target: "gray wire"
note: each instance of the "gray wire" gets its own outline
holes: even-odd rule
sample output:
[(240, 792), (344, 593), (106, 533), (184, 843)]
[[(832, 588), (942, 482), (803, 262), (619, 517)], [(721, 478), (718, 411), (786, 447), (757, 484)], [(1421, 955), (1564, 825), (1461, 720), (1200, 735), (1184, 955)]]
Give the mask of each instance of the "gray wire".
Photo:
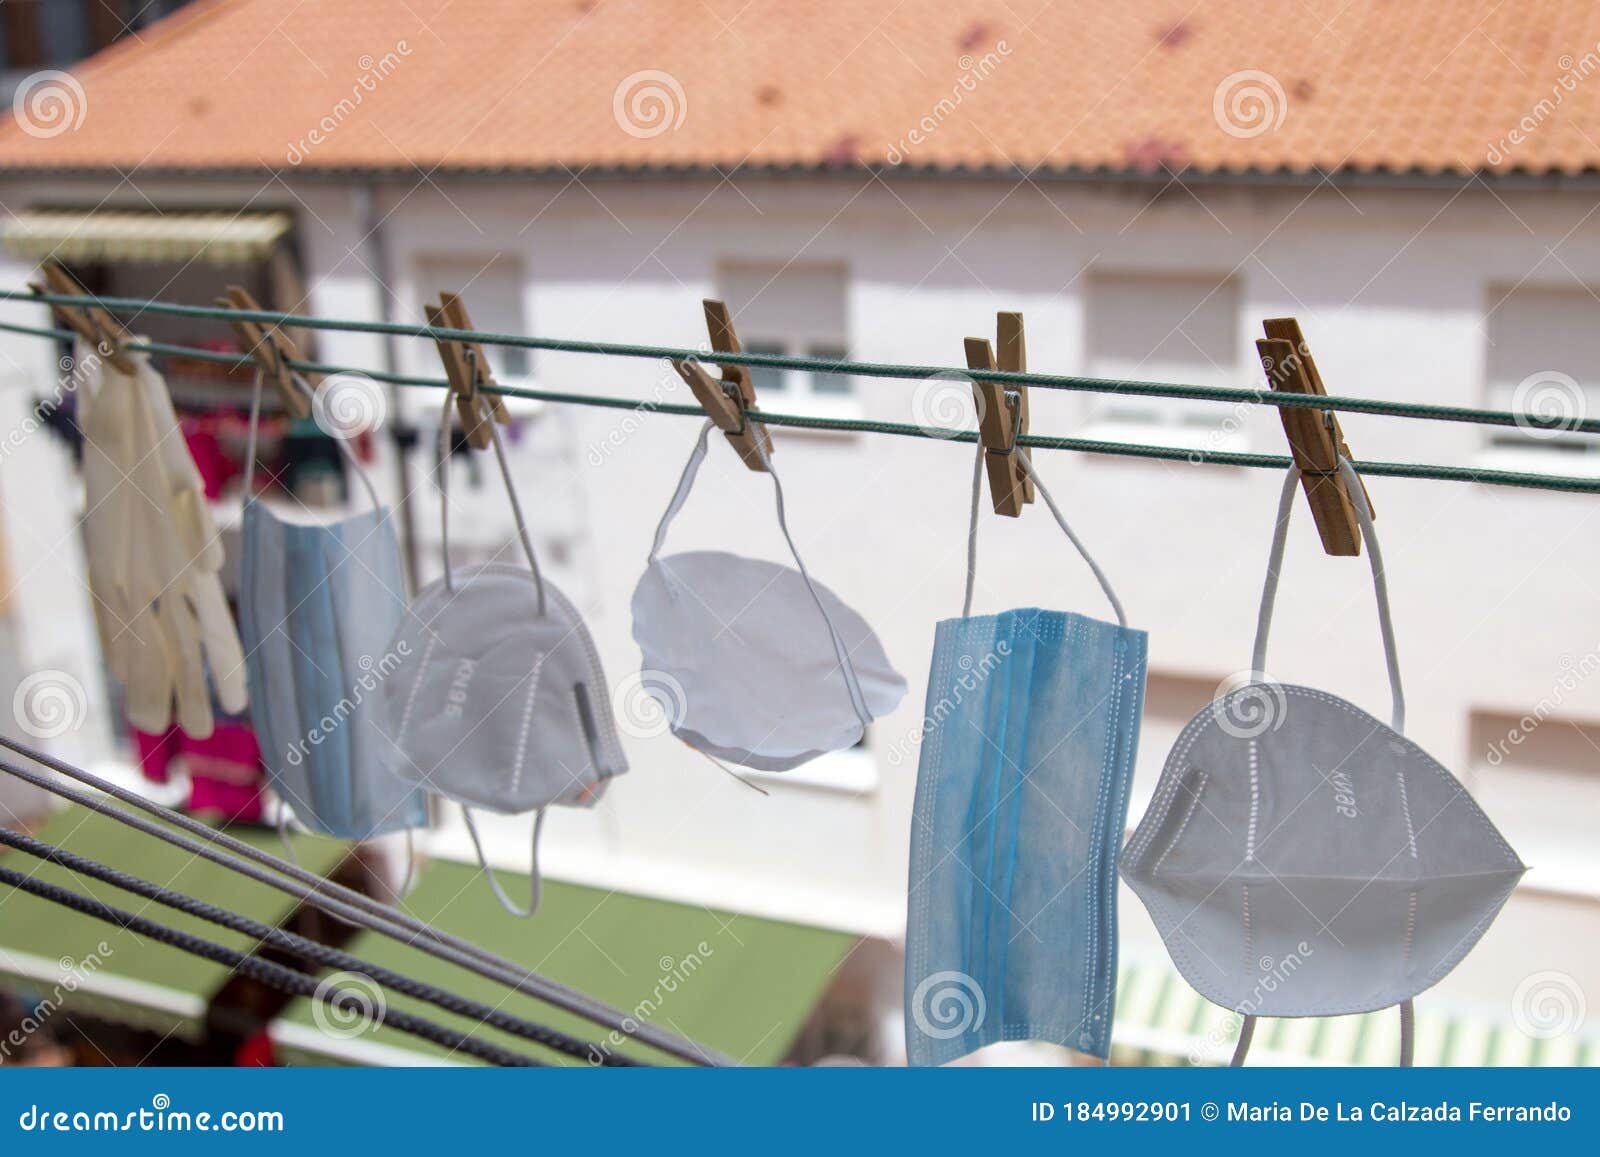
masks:
[(282, 928), (271, 926), (159, 885), (27, 835), (0, 828), (0, 843), (79, 874), (107, 883), (129, 893), (217, 925), (296, 956), (314, 965), (368, 976), (378, 984), (435, 1005), (445, 1011), (473, 1019), (563, 1053), (585, 1059), (598, 1056), (601, 1065), (635, 1066), (638, 1062), (606, 1052), (569, 1035), (400, 974)]
[[(329, 989), (307, 974), (200, 938), (16, 871), (0, 866), (0, 882), (80, 913), (121, 927), (139, 936), (215, 962), (287, 994), (311, 998), (339, 1012), (351, 1011), (341, 1002), (343, 991), (336, 986)], [(385, 1010), (380, 1023), (439, 1045), (504, 1067), (543, 1067), (543, 1063), (493, 1044), (470, 1038), (426, 1019), (402, 1012)]]
[[(724, 1066), (735, 1063), (712, 1050), (625, 1013), (432, 926), (406, 912), (381, 903), (333, 881), (304, 870), (106, 780), (0, 735), (1, 746), (201, 838), (205, 843), (190, 839), (43, 776), (0, 759), (0, 769), (40, 788), (288, 894), (354, 926), (371, 929), (420, 950), (696, 1065)], [(281, 879), (254, 865), (261, 865), (289, 879)]]

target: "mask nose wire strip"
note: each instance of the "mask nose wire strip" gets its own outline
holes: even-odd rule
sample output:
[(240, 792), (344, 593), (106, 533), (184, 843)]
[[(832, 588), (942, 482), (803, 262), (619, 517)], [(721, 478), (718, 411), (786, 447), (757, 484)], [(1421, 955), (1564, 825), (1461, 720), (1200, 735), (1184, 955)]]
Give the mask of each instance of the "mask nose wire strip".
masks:
[[(1018, 455), (1018, 461), (1069, 541), (1090, 569), (1110, 604), (1121, 627), (1127, 627), (1127, 620), (1123, 606), (1102, 569), (1070, 526), (1039, 477), (1028, 456)], [(968, 549), (967, 584), (962, 617), (970, 616), (976, 569), (976, 545), (982, 483), (982, 466), (985, 449), (980, 441), (973, 476), (973, 491)]]
[[(371, 1011), (342, 1001), (338, 986), (326, 987), (313, 976), (191, 935), (1, 866), (0, 883), (126, 930), (135, 934), (222, 965), (289, 995), (309, 997), (332, 1009), (336, 1017), (369, 1016)], [(544, 1067), (542, 1062), (466, 1036), (425, 1019), (395, 1010), (383, 1009), (380, 1023), (459, 1053), (465, 1053), (504, 1067)]]
[(119, 822), (290, 895), (355, 926), (370, 929), (519, 992), (545, 1002), (693, 1064), (725, 1067), (735, 1062), (699, 1044), (634, 1017), (433, 926), (400, 909), (387, 906), (345, 886), (301, 869), (183, 814), (164, 807), (100, 777), (25, 746), (0, 733), (0, 746), (200, 838), (191, 839), (108, 804), (102, 799), (65, 786), (47, 776), (0, 760), (0, 770)]
[(505, 892), (494, 871), (487, 861), (471, 810), (467, 805), (461, 804), (461, 811), (481, 869), (484, 873), (491, 890), (502, 907), (513, 917), (528, 918), (537, 913), (542, 900), (542, 880), (539, 864), (539, 845), (547, 808), (536, 809), (532, 832), (530, 852), (530, 899), (527, 909), (519, 908)]
[(34, 857), (248, 937), (259, 943), (291, 954), (311, 964), (336, 970), (360, 973), (387, 988), (571, 1056), (589, 1059), (599, 1056), (601, 1065), (626, 1067), (638, 1065), (636, 1061), (604, 1051), (561, 1032), (364, 961), (358, 957), (281, 928), (262, 923), (25, 835), (0, 828), (0, 842)]

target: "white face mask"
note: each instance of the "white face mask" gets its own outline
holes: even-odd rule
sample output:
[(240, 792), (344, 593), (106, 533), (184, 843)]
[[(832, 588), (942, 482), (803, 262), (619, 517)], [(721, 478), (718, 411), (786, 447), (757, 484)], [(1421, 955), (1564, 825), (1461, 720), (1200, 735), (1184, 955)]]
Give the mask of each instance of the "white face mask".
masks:
[(1332, 1016), (1402, 1005), (1402, 1063), (1410, 1063), (1410, 999), (1442, 979), (1480, 939), (1526, 868), (1462, 786), (1445, 768), (1402, 735), (1404, 709), (1381, 555), (1361, 485), (1349, 463), (1341, 463), (1371, 560), (1393, 699), (1392, 728), (1344, 700), (1313, 688), (1259, 681), (1298, 473), (1291, 468), (1283, 490), (1258, 625), (1251, 682), (1214, 701), (1185, 726), (1166, 763), (1153, 802), (1124, 851), (1121, 873), (1151, 913), (1180, 972), (1204, 997), (1247, 1017), (1235, 1063), (1242, 1061), (1255, 1016)]
[[(382, 685), (389, 732), (402, 755), (396, 762), (399, 773), (460, 804), (481, 862), (483, 854), (468, 804), (503, 814), (537, 811), (533, 837), (533, 902), (525, 912), (510, 903), (485, 863), (490, 885), (510, 912), (530, 916), (538, 904), (537, 844), (546, 806), (591, 806), (610, 778), (627, 770), (598, 653), (576, 608), (557, 588), (542, 579), (511, 483), (497, 430), (494, 445), (531, 569), (493, 562), (455, 571), (449, 565), (447, 524), (444, 538), (445, 576), (419, 592), (406, 613), (390, 651), (405, 658)], [(441, 505), (447, 509), (449, 463), (441, 448)], [(444, 424), (448, 432), (450, 409), (447, 400)]]
[(659, 556), (668, 528), (685, 502), (707, 450), (710, 422), (703, 429), (657, 532), (647, 568), (632, 598), (633, 634), (643, 653), (642, 685), (660, 701), (674, 733), (687, 744), (712, 756), (761, 770), (787, 771), (827, 752), (848, 748), (859, 742), (869, 721), (893, 710), (908, 689), (904, 678), (891, 666), (879, 640), (864, 620), (806, 572), (786, 526), (781, 485), (773, 474), (779, 522), (799, 570), (714, 550)]

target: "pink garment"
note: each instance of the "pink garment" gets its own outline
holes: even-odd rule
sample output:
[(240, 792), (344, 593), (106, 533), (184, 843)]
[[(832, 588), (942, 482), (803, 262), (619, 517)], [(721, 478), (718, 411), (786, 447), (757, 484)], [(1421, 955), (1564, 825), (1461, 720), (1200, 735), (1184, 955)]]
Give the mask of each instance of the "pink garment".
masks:
[(186, 810), (196, 815), (214, 815), (229, 823), (262, 823), (264, 813), (261, 785), (238, 785), (198, 776), (191, 779), (191, 790)]
[(190, 779), (190, 794), (186, 807), (189, 812), (214, 814), (229, 822), (261, 823), (265, 814), (262, 793), (264, 779), (258, 742), (252, 728), (245, 722), (218, 719), (211, 737), (201, 740), (189, 736), (176, 727), (159, 736), (134, 730), (134, 736), (143, 775), (153, 783), (169, 783), (172, 761), (181, 759)]
[(171, 727), (164, 733), (157, 735), (133, 729), (133, 735), (140, 762), (141, 772), (148, 781), (159, 784), (167, 784), (170, 778), (170, 763), (177, 753), (177, 741), (181, 733), (177, 727)]
[(209, 414), (198, 416), (185, 416), (181, 422), (181, 428), (189, 451), (202, 479), (206, 498), (213, 501), (220, 497), (226, 484), (241, 472), (241, 466), (224, 448), (219, 432), (228, 426), (229, 416)]

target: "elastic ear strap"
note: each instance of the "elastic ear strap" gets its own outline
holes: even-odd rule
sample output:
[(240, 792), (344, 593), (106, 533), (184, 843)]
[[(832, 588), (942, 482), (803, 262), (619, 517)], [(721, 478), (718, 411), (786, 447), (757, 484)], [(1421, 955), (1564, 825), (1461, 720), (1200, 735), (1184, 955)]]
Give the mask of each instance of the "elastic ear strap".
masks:
[[(1019, 454), (1017, 460), (1070, 542), (1090, 569), (1108, 600), (1120, 625), (1126, 627), (1127, 621), (1124, 609), (1106, 575), (1070, 526), (1044, 485), (1028, 456)], [(982, 490), (982, 479), (985, 448), (980, 440), (978, 444), (973, 476), (967, 562), (967, 580), (962, 617), (970, 616), (975, 582), (977, 533)]]
[(1073, 546), (1090, 569), (1111, 605), (1119, 624), (1123, 627), (1127, 627), (1127, 619), (1122, 605), (1103, 571), (1067, 522), (1034, 468), (1029, 456), (1020, 454), (1016, 457), (1024, 472), (1034, 484), (1036, 490)]
[(1247, 1014), (1243, 1019), (1239, 1036), (1234, 1053), (1230, 1062), (1230, 1067), (1241, 1067), (1244, 1063), (1253, 1039), (1257, 1017)]
[[(1392, 697), (1391, 725), (1396, 732), (1404, 731), (1405, 709), (1383, 559), (1364, 491), (1359, 478), (1348, 460), (1340, 458), (1339, 470), (1351, 499), (1368, 553), (1376, 598), (1379, 623)], [(1301, 476), (1298, 467), (1291, 465), (1286, 474), (1280, 496), (1252, 655), (1252, 678), (1264, 678), (1267, 645), (1286, 544), (1288, 525), (1293, 513), (1296, 484)]]
[(441, 551), (444, 581), (447, 590), (454, 594), (453, 572), (451, 567), (449, 543), (449, 483), (451, 459), (451, 417), (454, 400), (453, 392), (446, 390), (443, 402), (437, 441), (437, 468), (439, 480), (441, 520)]
[(546, 602), (543, 578), (531, 541), (531, 537), (526, 524), (520, 502), (513, 484), (508, 462), (496, 423), (489, 421), (488, 426), (494, 451), (506, 489), (516, 528), (535, 582), (537, 598), (537, 614), (542, 619), (546, 613)]
[(251, 406), (247, 437), (246, 470), (243, 482), (243, 500), (248, 501), (252, 494), (253, 480), (256, 467), (258, 432), (260, 416), (260, 408), (263, 385), (264, 371), (258, 368), (254, 376)]
[(864, 728), (871, 720), (849, 652), (835, 626), (800, 556), (787, 524), (782, 486), (761, 439), (754, 439), (753, 443), (762, 462), (773, 481), (778, 522), (798, 569), (827, 628), (855, 712)]
[[(448, 527), (452, 416), (454, 405), (454, 393), (447, 391), (442, 405), (438, 442), (438, 465), (441, 506), (441, 549), (446, 590), (455, 591), (450, 560)], [(516, 528), (535, 583), (538, 617), (543, 618), (546, 612), (545, 590), (542, 575), (514, 485), (500, 435), (494, 423), (490, 421), (488, 425), (497, 462), (506, 489)]]
[[(1412, 1067), (1414, 1063), (1414, 1006), (1412, 1000), (1408, 999), (1398, 1005), (1400, 1016), (1400, 1044), (1399, 1067)], [(1243, 1065), (1251, 1045), (1255, 1029), (1256, 1017), (1245, 1015), (1230, 1067), (1239, 1067)]]
[(962, 614), (963, 618), (970, 617), (975, 585), (979, 515), (982, 493), (982, 483), (985, 448), (980, 438), (976, 445), (976, 453), (973, 469), (967, 559), (967, 575)]
[(519, 918), (529, 918), (537, 912), (542, 900), (542, 879), (539, 868), (538, 851), (546, 809), (542, 807), (536, 811), (532, 834), (530, 854), (530, 901), (527, 909), (520, 908), (506, 894), (485, 857), (481, 841), (470, 808), (462, 803), (462, 813), (480, 865), (497, 900), (508, 913)]
[(686, 464), (674, 493), (657, 527), (648, 561), (651, 565), (655, 562), (663, 546), (668, 529), (684, 505), (697, 477), (698, 471), (707, 453), (709, 436), (714, 424), (708, 419), (702, 426), (696, 443)]

